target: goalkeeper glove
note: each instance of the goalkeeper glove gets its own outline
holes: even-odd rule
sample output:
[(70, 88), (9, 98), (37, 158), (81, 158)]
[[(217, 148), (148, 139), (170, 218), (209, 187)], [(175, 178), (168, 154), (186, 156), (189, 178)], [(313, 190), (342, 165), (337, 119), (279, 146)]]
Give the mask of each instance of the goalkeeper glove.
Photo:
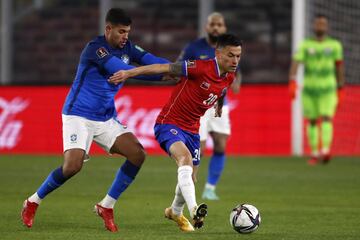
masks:
[(297, 84), (296, 80), (290, 80), (289, 83), (289, 93), (292, 101), (293, 100), (296, 98), (296, 93), (298, 86), (297, 88)]
[(345, 94), (344, 88), (342, 87), (337, 89), (338, 104), (339, 105), (343, 102)]

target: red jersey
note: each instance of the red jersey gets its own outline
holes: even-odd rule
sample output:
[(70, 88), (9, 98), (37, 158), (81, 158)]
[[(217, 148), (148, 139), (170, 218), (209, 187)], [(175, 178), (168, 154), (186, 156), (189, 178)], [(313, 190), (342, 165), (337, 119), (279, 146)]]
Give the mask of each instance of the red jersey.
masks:
[(231, 84), (235, 78), (235, 73), (227, 73), (223, 76), (220, 76), (220, 71), (216, 59), (211, 59), (209, 60), (189, 60), (183, 62), (183, 76), (173, 91), (170, 99), (162, 109), (155, 123), (164, 124), (173, 124), (188, 132), (198, 134), (201, 116), (203, 116), (207, 109), (211, 108), (221, 96), (225, 94), (227, 89)]

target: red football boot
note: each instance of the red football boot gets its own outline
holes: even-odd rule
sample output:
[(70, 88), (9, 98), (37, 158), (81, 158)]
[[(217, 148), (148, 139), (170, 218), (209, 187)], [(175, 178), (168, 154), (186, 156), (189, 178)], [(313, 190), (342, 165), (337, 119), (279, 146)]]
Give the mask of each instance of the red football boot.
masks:
[(21, 213), (21, 217), (24, 224), (25, 225), (30, 228), (31, 228), (33, 224), (36, 211), (39, 205), (37, 203), (28, 201), (29, 200), (25, 200), (23, 204), (23, 208)]
[(114, 222), (113, 209), (111, 208), (105, 208), (98, 204), (96, 204), (94, 208), (95, 213), (103, 219), (105, 226), (109, 231), (113, 232), (117, 232), (118, 230), (117, 226)]
[(310, 165), (313, 166), (318, 164), (319, 160), (319, 158), (317, 157), (312, 156), (307, 162), (309, 166)]
[(329, 163), (331, 159), (331, 157), (330, 153), (326, 153), (328, 154), (324, 154), (322, 158), (322, 163), (325, 164)]

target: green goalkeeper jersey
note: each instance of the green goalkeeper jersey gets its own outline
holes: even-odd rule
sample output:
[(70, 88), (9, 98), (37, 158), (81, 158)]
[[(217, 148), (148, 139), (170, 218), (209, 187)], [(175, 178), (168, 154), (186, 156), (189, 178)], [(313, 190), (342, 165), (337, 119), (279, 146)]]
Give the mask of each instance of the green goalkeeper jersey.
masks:
[(343, 49), (341, 44), (338, 40), (328, 37), (327, 37), (321, 42), (313, 38), (309, 38), (304, 40), (300, 45), (293, 58), (296, 61), (304, 63), (304, 91), (310, 93), (316, 94), (322, 92), (328, 92), (335, 91), (337, 86), (336, 77), (336, 61), (343, 61)]

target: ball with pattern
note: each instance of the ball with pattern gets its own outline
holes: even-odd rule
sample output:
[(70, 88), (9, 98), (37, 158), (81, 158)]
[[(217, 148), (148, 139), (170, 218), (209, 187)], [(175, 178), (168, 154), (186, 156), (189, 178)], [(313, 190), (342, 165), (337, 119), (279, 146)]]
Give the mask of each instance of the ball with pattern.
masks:
[(231, 211), (230, 216), (230, 223), (233, 228), (233, 229), (239, 233), (249, 233), (253, 232), (259, 227), (261, 220), (260, 214), (258, 210), (255, 206), (248, 204), (239, 204)]

